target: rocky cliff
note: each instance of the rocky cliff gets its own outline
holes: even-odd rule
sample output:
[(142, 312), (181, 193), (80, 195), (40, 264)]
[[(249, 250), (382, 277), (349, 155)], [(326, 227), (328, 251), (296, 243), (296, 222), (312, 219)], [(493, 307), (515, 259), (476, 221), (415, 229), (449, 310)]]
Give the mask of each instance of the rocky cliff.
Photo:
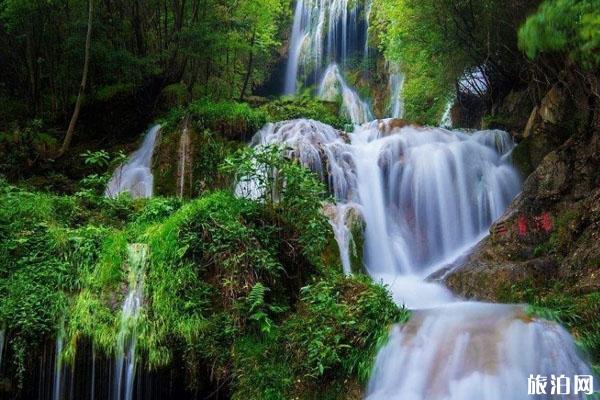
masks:
[(525, 178), (523, 192), (514, 200), (504, 216), (491, 227), (490, 236), (480, 243), (464, 264), (445, 275), (446, 282), (456, 293), (465, 297), (495, 301), (500, 299), (508, 288), (518, 285), (535, 288), (560, 286), (560, 291), (580, 295), (600, 290), (600, 113), (597, 78), (589, 78), (584, 85), (576, 85), (568, 80), (551, 87), (531, 112), (526, 125), (514, 135), (520, 141), (513, 154), (513, 159)]

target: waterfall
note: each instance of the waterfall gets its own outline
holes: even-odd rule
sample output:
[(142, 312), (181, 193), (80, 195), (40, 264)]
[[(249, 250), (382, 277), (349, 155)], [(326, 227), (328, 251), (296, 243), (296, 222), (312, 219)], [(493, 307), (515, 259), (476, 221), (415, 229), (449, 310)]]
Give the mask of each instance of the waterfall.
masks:
[(1, 371), (2, 363), (2, 359), (4, 347), (5, 339), (5, 331), (4, 329), (0, 329), (0, 369)]
[(338, 245), (343, 271), (345, 275), (352, 275), (352, 269), (350, 253), (356, 249), (350, 247), (355, 245), (352, 231), (353, 221), (351, 220), (352, 215), (359, 216), (354, 219), (360, 219), (360, 208), (357, 204), (351, 203), (341, 203), (331, 207), (327, 207), (325, 211), (333, 230), (334, 236)]
[(147, 262), (147, 246), (143, 244), (130, 244), (128, 248), (128, 292), (122, 307), (121, 322), (120, 330), (117, 336), (113, 389), (113, 400), (131, 400), (133, 397), (133, 387), (136, 370), (136, 353), (137, 335), (136, 324), (142, 310), (144, 283), (145, 266)]
[[(476, 398), (484, 400), (503, 399), (520, 400), (529, 399), (527, 378), (532, 374), (546, 376), (565, 374), (571, 377), (576, 374), (591, 375), (590, 369), (580, 358), (572, 338), (562, 327), (555, 323), (532, 319), (525, 314), (522, 306), (468, 302), (456, 302), (428, 310), (415, 311), (405, 327), (395, 326), (392, 331), (390, 340), (377, 356), (375, 367), (367, 391), (366, 400), (435, 399), (459, 400)], [(550, 396), (550, 386), (548, 386), (548, 396), (534, 396), (544, 399), (566, 398), (583, 400), (583, 396)]]
[(180, 140), (178, 154), (178, 168), (177, 172), (178, 182), (178, 193), (180, 197), (184, 197), (186, 178), (187, 177), (191, 186), (192, 173), (191, 164), (192, 166), (191, 153), (191, 140), (187, 126), (183, 128)]
[(58, 334), (56, 339), (55, 350), (55, 357), (54, 370), (53, 385), (52, 400), (62, 400), (62, 388), (63, 380), (62, 376), (63, 370), (62, 354), (63, 350), (63, 340), (64, 334), (62, 328)]
[(452, 114), (452, 109), (456, 100), (453, 96), (448, 102), (445, 107), (444, 111), (440, 120), (439, 126), (442, 127), (447, 128), (449, 129), (453, 127)]
[(151, 169), (152, 158), (157, 137), (160, 131), (160, 125), (156, 125), (148, 131), (140, 148), (132, 154), (125, 163), (116, 168), (106, 188), (105, 193), (106, 197), (115, 197), (119, 194), (128, 191), (133, 198), (138, 198), (151, 197), (153, 194), (153, 175)]
[(578, 354), (571, 336), (558, 324), (529, 317), (522, 306), (459, 301), (443, 285), (426, 280), (428, 276), (461, 258), (486, 235), (492, 222), (501, 216), (521, 187), (519, 176), (508, 160), (514, 145), (507, 132), (492, 130), (469, 133), (411, 126), (399, 126), (391, 119), (375, 121), (356, 127), (353, 133), (345, 135), (324, 124), (309, 120), (296, 120), (270, 124), (256, 134), (252, 145), (278, 143), (289, 149), (289, 155), (327, 180), (337, 201), (336, 212), (328, 212), (342, 255), (345, 273), (349, 272), (348, 226), (344, 224), (344, 208), (356, 203), (364, 222), (364, 267), (374, 280), (387, 284), (395, 301), (413, 310), (413, 316), (407, 325), (393, 327), (390, 340), (379, 352), (367, 390), (367, 400), (409, 399), (414, 400), (439, 399), (451, 400), (478, 399), (527, 399), (527, 376), (532, 375), (590, 375), (591, 371)]
[(390, 93), (390, 116), (393, 118), (402, 118), (404, 115), (404, 103), (402, 95), (402, 90), (404, 85), (405, 79), (404, 74), (400, 71), (398, 66), (394, 66), (394, 67), (390, 69), (389, 76), (388, 86)]
[(330, 101), (336, 100), (337, 96), (341, 94), (343, 112), (348, 116), (353, 124), (361, 124), (373, 118), (368, 103), (362, 100), (356, 91), (349, 87), (339, 71), (337, 64), (333, 64), (328, 67), (320, 84), (319, 95), (322, 99)]

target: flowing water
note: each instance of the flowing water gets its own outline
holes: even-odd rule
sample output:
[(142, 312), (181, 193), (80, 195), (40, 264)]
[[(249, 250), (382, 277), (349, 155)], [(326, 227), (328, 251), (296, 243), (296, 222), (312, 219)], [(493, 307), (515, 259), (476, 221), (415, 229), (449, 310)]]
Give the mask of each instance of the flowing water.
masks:
[(330, 212), (345, 271), (349, 272), (348, 229), (343, 227), (348, 208), (359, 209), (364, 222), (364, 267), (374, 279), (388, 285), (395, 301), (415, 311), (408, 325), (394, 327), (388, 344), (381, 349), (367, 391), (367, 399), (423, 399), (527, 399), (527, 379), (529, 375), (590, 374), (589, 368), (579, 355), (569, 334), (557, 324), (528, 317), (521, 305), (503, 305), (462, 301), (440, 284), (428, 281), (427, 276), (460, 258), (485, 236), (492, 222), (500, 216), (520, 189), (520, 178), (509, 162), (513, 144), (506, 132), (492, 130), (467, 133), (436, 128), (405, 127), (395, 128), (394, 119), (371, 122), (356, 128), (353, 133), (343, 134), (326, 125), (311, 120), (296, 120), (270, 124), (256, 134), (253, 145), (282, 144), (290, 148), (290, 155), (326, 179), (338, 202), (337, 212)]
[(62, 329), (61, 329), (56, 339), (55, 350), (55, 359), (54, 368), (53, 387), (52, 400), (61, 400), (63, 397), (63, 376), (62, 378), (63, 370), (63, 363), (62, 358), (63, 346), (63, 342), (64, 334)]
[(3, 329), (1, 330), (0, 331), (0, 369), (1, 371), (2, 363), (2, 359), (4, 347), (5, 337), (5, 330)]
[(390, 93), (389, 116), (393, 118), (403, 118), (404, 114), (404, 109), (403, 88), (405, 80), (405, 76), (402, 72), (400, 66), (396, 63), (390, 63), (388, 66), (388, 89)]
[(155, 146), (160, 130), (160, 125), (154, 125), (147, 133), (140, 148), (132, 154), (125, 163), (116, 168), (111, 179), (108, 183), (105, 192), (106, 197), (115, 197), (119, 194), (128, 191), (133, 198), (142, 198), (151, 197), (153, 193), (153, 175), (151, 169), (151, 164)]
[(354, 124), (361, 124), (373, 119), (369, 104), (361, 99), (355, 90), (346, 81), (343, 76), (343, 70), (351, 57), (363, 57), (365, 66), (368, 65), (369, 52), (368, 37), (368, 25), (371, 8), (371, 0), (363, 2), (344, 0), (297, 0), (295, 8), (292, 29), (289, 44), (289, 51), (285, 77), (284, 94), (292, 95), (297, 92), (299, 81), (305, 84), (320, 83), (319, 96), (326, 100), (335, 100), (338, 96), (342, 96), (343, 110)]
[(342, 98), (342, 112), (350, 119), (353, 124), (362, 124), (372, 119), (373, 117), (368, 103), (361, 99), (357, 92), (348, 85), (339, 71), (337, 64), (331, 64), (326, 70), (320, 85), (319, 95), (323, 100), (334, 101), (339, 94)]
[(449, 129), (453, 127), (452, 114), (452, 109), (455, 102), (455, 98), (451, 98), (446, 105), (439, 124), (440, 127), (448, 128)]
[(178, 184), (178, 193), (179, 197), (183, 197), (185, 193), (186, 183), (186, 179), (189, 184), (191, 184), (192, 173), (191, 146), (191, 138), (187, 126), (184, 126), (180, 139), (178, 154), (178, 168), (177, 172)]
[[(295, 7), (293, 23), (289, 44), (289, 52), (285, 78), (284, 94), (294, 94), (297, 90), (297, 83), (300, 79), (305, 83), (318, 80), (325, 66), (336, 62), (344, 65), (350, 56), (356, 53), (368, 54), (367, 23), (364, 18), (369, 16), (370, 4), (369, 0), (363, 4), (346, 0), (298, 0)], [(364, 6), (366, 12), (361, 12)]]
[(131, 400), (133, 396), (134, 382), (136, 371), (136, 354), (137, 334), (136, 325), (142, 310), (145, 268), (147, 261), (147, 246), (143, 244), (133, 244), (128, 246), (128, 292), (122, 307), (121, 320), (121, 327), (117, 337), (116, 356), (114, 371), (113, 390), (113, 395), (112, 400)]

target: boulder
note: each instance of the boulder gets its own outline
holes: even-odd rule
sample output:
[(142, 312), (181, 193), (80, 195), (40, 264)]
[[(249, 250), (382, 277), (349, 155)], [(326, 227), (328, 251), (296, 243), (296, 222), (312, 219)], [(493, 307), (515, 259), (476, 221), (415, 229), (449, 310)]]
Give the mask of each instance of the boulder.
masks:
[[(523, 192), (514, 200), (504, 215), (490, 228), (490, 236), (483, 240), (465, 262), (445, 275), (445, 282), (452, 290), (465, 297), (497, 301), (504, 290), (512, 285), (522, 282), (530, 286), (546, 286), (558, 281), (572, 292), (582, 294), (600, 290), (600, 107), (596, 107), (595, 116), (587, 126), (588, 130), (579, 130), (555, 150), (545, 155), (535, 170), (524, 182)], [(544, 125), (563, 117), (562, 112), (551, 109), (557, 98), (555, 94), (548, 96), (548, 103), (540, 108), (539, 117)]]

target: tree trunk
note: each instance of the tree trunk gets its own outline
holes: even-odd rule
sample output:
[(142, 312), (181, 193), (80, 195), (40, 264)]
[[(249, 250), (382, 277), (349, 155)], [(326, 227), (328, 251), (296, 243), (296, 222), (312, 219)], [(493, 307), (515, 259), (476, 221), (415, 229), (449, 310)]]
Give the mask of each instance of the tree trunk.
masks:
[(249, 81), (252, 72), (253, 64), (253, 47), (255, 42), (256, 30), (254, 30), (252, 34), (251, 42), (250, 46), (249, 56), (246, 74), (240, 95), (240, 100), (243, 101), (245, 96), (245, 94)]
[(85, 49), (84, 63), (81, 82), (73, 113), (62, 145), (57, 156), (60, 157), (68, 150), (74, 134), (75, 128), (80, 111), (83, 95), (86, 87), (88, 75), (90, 54), (93, 11), (93, 0), (88, 0), (89, 7), (88, 14), (88, 23), (86, 36)]

